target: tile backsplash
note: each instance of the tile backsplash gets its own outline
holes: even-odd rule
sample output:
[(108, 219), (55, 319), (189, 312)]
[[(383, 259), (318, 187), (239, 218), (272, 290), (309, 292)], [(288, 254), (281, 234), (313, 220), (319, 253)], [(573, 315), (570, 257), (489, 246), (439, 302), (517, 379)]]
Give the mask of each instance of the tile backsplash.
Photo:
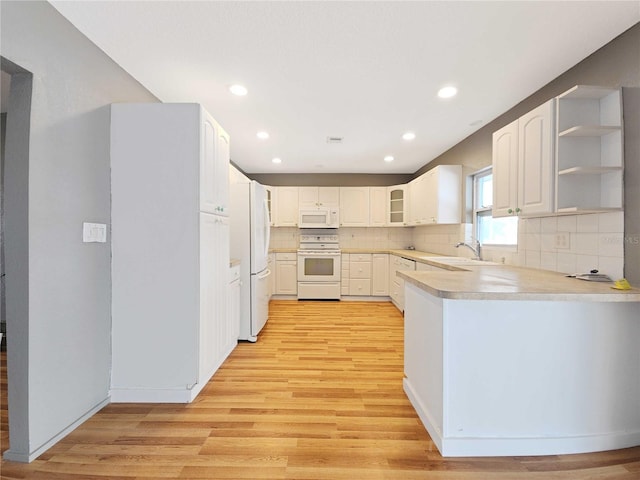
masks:
[[(616, 279), (623, 277), (624, 254), (624, 222), (623, 211), (595, 214), (519, 219), (518, 248), (484, 247), (483, 252), (484, 259), (512, 265), (556, 271), (564, 273), (585, 273), (595, 269)], [(461, 241), (470, 241), (472, 236), (472, 224), (457, 224), (453, 225), (434, 225), (415, 227), (392, 227), (342, 228), (338, 229), (341, 248), (402, 249), (412, 245), (418, 250), (449, 256), (473, 256), (469, 249), (455, 249), (455, 244)], [(299, 241), (299, 228), (278, 227), (271, 229), (271, 248), (297, 248)]]
[(623, 211), (596, 214), (563, 216), (520, 220), (519, 227), (517, 260), (514, 264), (530, 267), (569, 273), (585, 273), (595, 269), (616, 279), (623, 277), (624, 259), (624, 222)]

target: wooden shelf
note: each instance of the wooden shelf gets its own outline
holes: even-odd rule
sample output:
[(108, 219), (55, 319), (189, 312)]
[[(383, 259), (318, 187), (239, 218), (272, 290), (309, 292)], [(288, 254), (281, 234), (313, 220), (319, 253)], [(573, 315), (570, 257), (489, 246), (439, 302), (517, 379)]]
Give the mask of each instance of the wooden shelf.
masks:
[(620, 126), (578, 125), (567, 129), (558, 133), (559, 137), (597, 137), (607, 135), (621, 130)]
[(586, 167), (577, 166), (558, 171), (558, 175), (596, 175), (618, 171), (622, 171), (622, 167)]

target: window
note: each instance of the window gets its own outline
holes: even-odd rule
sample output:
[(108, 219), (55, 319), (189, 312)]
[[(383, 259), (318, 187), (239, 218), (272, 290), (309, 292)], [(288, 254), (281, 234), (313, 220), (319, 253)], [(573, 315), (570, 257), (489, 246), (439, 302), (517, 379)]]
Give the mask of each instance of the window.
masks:
[(518, 216), (508, 217), (493, 218), (492, 214), (493, 196), (493, 181), (491, 167), (478, 173), (473, 176), (473, 204), (474, 228), (478, 241), (483, 245), (515, 246), (517, 242)]

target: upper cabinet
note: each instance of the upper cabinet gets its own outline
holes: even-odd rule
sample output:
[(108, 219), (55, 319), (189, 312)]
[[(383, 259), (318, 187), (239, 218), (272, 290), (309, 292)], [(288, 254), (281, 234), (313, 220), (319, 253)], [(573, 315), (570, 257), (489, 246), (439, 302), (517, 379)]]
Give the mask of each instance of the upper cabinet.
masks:
[[(200, 108), (200, 185), (200, 211), (228, 216), (229, 182), (228, 183), (230, 154), (229, 137), (208, 112)], [(223, 177), (225, 182), (215, 181)]]
[(513, 215), (529, 216), (553, 213), (554, 205), (554, 114), (555, 99), (552, 99), (494, 133), (493, 138), (493, 179), (494, 196), (493, 217)]
[(462, 200), (461, 196), (462, 178), (462, 167), (458, 165), (439, 165), (410, 182), (409, 189), (410, 206), (409, 211), (410, 224), (415, 225), (444, 224), (461, 223)]
[(558, 97), (557, 112), (557, 180), (556, 199), (558, 213), (577, 213), (623, 209), (623, 150), (621, 93), (619, 89), (588, 86), (576, 86)]
[(390, 226), (402, 226), (407, 225), (408, 218), (407, 215), (408, 211), (407, 190), (406, 184), (387, 187), (387, 202), (388, 206), (387, 211), (388, 216), (387, 223)]
[(275, 189), (272, 193), (272, 208), (274, 215), (273, 224), (276, 226), (289, 227), (297, 227), (298, 223), (298, 219), (299, 187), (275, 187)]
[(493, 182), (494, 194), (493, 217), (512, 215), (537, 216), (623, 210), (623, 169), (622, 102), (620, 89), (589, 86), (576, 86), (556, 98), (549, 101), (493, 134)]
[(370, 208), (369, 221), (370, 226), (387, 226), (387, 187), (369, 187)]
[(370, 202), (369, 193), (369, 187), (340, 187), (340, 226), (349, 227), (364, 227), (369, 226)]
[(299, 187), (299, 209), (339, 208), (339, 187), (326, 187), (308, 186), (306, 187)]

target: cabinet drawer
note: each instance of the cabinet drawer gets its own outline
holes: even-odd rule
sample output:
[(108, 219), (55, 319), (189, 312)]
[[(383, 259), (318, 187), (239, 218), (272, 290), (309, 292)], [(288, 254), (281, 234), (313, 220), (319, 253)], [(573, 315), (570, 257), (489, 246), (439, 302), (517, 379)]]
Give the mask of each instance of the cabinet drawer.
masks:
[(371, 296), (371, 281), (368, 279), (351, 279), (349, 283), (349, 295), (354, 295)]
[(371, 279), (371, 262), (355, 262), (351, 261), (350, 264), (349, 275), (351, 279), (364, 279), (362, 278)]
[(295, 252), (277, 252), (276, 255), (276, 260), (279, 261), (285, 260), (289, 261), (293, 261), (297, 260), (297, 253)]
[(350, 254), (350, 261), (353, 262), (371, 262), (371, 254)]

